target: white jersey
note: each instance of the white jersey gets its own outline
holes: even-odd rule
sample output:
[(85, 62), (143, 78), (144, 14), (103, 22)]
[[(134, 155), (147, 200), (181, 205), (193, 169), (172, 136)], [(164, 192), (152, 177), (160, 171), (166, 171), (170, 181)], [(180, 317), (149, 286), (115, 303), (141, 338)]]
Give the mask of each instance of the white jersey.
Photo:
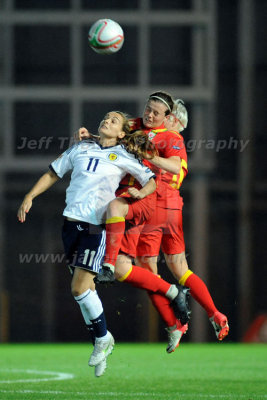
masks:
[(120, 145), (104, 148), (96, 142), (86, 140), (76, 144), (62, 154), (61, 156), (51, 163), (50, 168), (56, 173), (58, 177), (62, 178), (67, 171), (72, 170), (71, 180), (66, 192), (66, 206), (63, 213), (64, 216), (97, 225), (104, 223), (105, 219), (105, 215), (109, 202), (115, 198), (115, 193), (122, 178), (128, 173), (132, 175), (144, 186), (154, 175), (152, 171), (137, 160), (133, 155), (129, 153)]

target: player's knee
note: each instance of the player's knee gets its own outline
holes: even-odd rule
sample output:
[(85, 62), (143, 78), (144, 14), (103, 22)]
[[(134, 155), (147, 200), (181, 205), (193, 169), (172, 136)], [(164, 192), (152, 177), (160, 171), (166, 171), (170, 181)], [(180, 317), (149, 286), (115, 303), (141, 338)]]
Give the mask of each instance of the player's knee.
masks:
[(143, 256), (141, 257), (137, 257), (136, 261), (138, 265), (156, 274), (157, 274), (157, 258), (155, 257), (149, 257)]
[(132, 264), (131, 259), (128, 257), (120, 254), (117, 259), (115, 267), (115, 278), (118, 280), (120, 280), (126, 277), (131, 272)]
[(127, 263), (121, 262), (118, 263), (116, 263), (115, 272), (114, 270), (115, 277), (118, 281), (119, 280), (125, 276), (127, 274), (128, 274), (132, 266)]
[(84, 292), (84, 288), (80, 286), (80, 285), (76, 283), (72, 283), (71, 286), (71, 294), (75, 297), (79, 296)]
[(73, 297), (76, 297), (80, 295), (81, 294), (79, 290), (75, 287), (71, 287), (71, 293)]
[(118, 216), (119, 204), (119, 203), (117, 199), (115, 199), (109, 203), (108, 210), (108, 216)]
[(127, 203), (123, 200), (125, 199), (117, 198), (116, 198), (109, 203), (108, 210), (108, 215), (109, 217), (118, 216), (125, 216), (127, 212)]

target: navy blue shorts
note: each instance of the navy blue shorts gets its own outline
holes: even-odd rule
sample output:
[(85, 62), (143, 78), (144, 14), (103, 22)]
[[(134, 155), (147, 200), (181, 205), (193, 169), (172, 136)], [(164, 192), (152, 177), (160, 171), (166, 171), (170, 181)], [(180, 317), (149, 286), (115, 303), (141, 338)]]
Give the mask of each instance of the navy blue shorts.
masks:
[(73, 273), (73, 267), (79, 267), (98, 274), (102, 264), (105, 251), (106, 241), (106, 233), (104, 225), (93, 225), (88, 223), (77, 221), (69, 221), (65, 219), (62, 231), (62, 238), (66, 257), (68, 265), (71, 269)]

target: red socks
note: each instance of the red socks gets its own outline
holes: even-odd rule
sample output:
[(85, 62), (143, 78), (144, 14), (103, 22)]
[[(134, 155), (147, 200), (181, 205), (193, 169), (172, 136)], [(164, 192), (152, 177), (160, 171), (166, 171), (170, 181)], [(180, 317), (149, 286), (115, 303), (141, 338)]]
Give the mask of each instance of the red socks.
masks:
[(171, 327), (175, 325), (176, 325), (176, 323), (177, 319), (171, 306), (170, 305), (170, 300), (163, 296), (157, 293), (154, 293), (148, 292), (148, 294), (150, 298), (152, 303), (165, 323), (167, 327)]
[(163, 295), (167, 295), (166, 294), (172, 285), (170, 284), (151, 272), (145, 269), (138, 266), (132, 266), (132, 267), (126, 274), (126, 275), (119, 279), (119, 281), (128, 283), (135, 287), (145, 289), (150, 291), (154, 293), (159, 293)]
[(213, 300), (205, 283), (195, 274), (191, 271), (189, 269), (179, 281), (179, 283), (189, 288), (190, 288), (190, 293), (195, 300), (205, 309), (207, 313), (209, 318), (217, 311), (217, 309), (214, 304)]
[(125, 228), (125, 219), (122, 217), (112, 217), (106, 220), (106, 248), (104, 260), (104, 263), (108, 263), (113, 265), (114, 266), (115, 266), (116, 260), (121, 246), (121, 242), (124, 234)]

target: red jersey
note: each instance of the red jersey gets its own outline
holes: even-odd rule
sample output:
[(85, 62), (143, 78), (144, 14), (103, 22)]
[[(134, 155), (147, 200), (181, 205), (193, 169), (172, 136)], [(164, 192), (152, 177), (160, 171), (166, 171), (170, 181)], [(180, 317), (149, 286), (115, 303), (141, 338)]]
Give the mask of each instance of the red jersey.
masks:
[[(131, 121), (132, 129), (133, 131), (137, 130), (141, 130), (146, 133), (155, 145), (158, 151), (160, 157), (167, 158), (174, 156), (181, 157), (181, 169), (178, 175), (163, 171), (151, 164), (148, 160), (144, 160), (144, 164), (148, 166), (157, 176), (157, 190), (158, 196), (157, 205), (164, 208), (182, 209), (183, 201), (178, 192), (182, 182), (188, 171), (187, 166), (187, 155), (182, 135), (174, 131), (168, 131), (163, 124), (156, 129), (147, 128), (143, 126), (141, 117)], [(119, 188), (116, 193), (117, 196), (122, 195), (123, 192), (127, 193), (127, 188), (133, 186), (139, 189), (142, 187), (131, 175), (126, 175), (121, 182)]]

